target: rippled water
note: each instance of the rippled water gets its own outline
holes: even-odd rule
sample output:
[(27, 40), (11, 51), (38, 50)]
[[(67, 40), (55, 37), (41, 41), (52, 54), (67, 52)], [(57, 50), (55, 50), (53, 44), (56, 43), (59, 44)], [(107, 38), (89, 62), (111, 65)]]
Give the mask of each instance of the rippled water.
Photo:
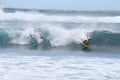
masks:
[[(51, 51), (35, 52), (31, 53), (28, 51), (27, 50), (26, 55), (17, 54), (22, 52), (11, 51), (11, 53), (9, 50), (9, 54), (1, 54), (0, 57), (0, 80), (119, 80), (120, 78), (120, 70), (119, 65), (120, 67), (120, 55), (110, 54), (105, 54), (87, 53), (79, 52), (59, 51)], [(32, 55), (27, 55), (30, 53)], [(7, 52), (3, 52), (1, 53), (5, 53)]]

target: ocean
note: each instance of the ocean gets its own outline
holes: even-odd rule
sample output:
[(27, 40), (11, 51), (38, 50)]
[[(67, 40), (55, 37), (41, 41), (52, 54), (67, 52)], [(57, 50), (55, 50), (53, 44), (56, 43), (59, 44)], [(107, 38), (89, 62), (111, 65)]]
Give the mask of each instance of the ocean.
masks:
[[(119, 80), (120, 78), (120, 37), (120, 11), (78, 11), (56, 10), (38, 10), (22, 9), (6, 8), (2, 8), (0, 11), (0, 80)], [(87, 39), (88, 32), (93, 34), (91, 46), (89, 50), (84, 50), (81, 41)], [(39, 39), (42, 35), (43, 39)]]

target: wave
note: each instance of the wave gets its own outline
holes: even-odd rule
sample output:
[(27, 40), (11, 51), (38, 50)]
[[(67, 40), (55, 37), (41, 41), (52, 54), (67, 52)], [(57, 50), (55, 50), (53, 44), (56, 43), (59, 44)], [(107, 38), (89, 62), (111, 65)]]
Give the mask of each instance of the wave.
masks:
[(66, 15), (62, 14), (56, 15), (58, 14), (50, 14), (52, 15), (48, 14), (50, 13), (46, 14), (36, 11), (16, 11), (12, 13), (8, 12), (4, 12), (3, 10), (0, 10), (0, 21), (12, 21), (10, 20), (15, 21), (32, 21), (43, 22), (47, 21), (52, 22), (56, 21), (54, 22), (69, 22), (84, 23), (120, 23), (120, 15), (114, 16), (102, 16), (104, 17), (100, 16), (95, 16), (97, 17), (93, 16), (89, 16), (78, 14), (80, 15)]
[[(79, 43), (81, 43), (81, 39), (87, 39), (86, 34), (90, 32), (84, 31), (78, 32), (81, 31), (76, 29), (72, 30), (65, 30), (61, 29), (49, 31), (42, 29), (36, 29), (38, 30), (34, 29), (34, 31), (31, 27), (31, 29), (23, 30), (19, 29), (21, 30), (10, 31), (12, 30), (2, 30), (1, 28), (0, 33), (0, 46), (1, 48), (8, 47), (18, 47), (20, 46), (28, 48), (46, 49), (63, 48), (68, 48), (74, 50), (78, 49), (82, 49), (82, 45)], [(120, 33), (115, 33), (107, 31), (94, 31), (92, 32), (94, 36), (92, 37), (92, 41), (91, 48), (105, 48), (106, 46), (106, 50), (108, 48), (120, 48)], [(34, 38), (30, 36), (30, 34), (34, 34), (37, 38), (41, 38), (36, 36), (36, 34), (38, 34), (44, 37), (42, 42), (38, 43), (38, 41)]]
[[(91, 48), (94, 49), (105, 48), (112, 48), (110, 49), (118, 48), (119, 51), (120, 45), (120, 16), (118, 13), (117, 16), (111, 16), (111, 14), (106, 16), (91, 16), (91, 13), (93, 12), (83, 12), (89, 15), (85, 15), (78, 12), (76, 14), (76, 12), (69, 14), (69, 11), (62, 12), (60, 11), (57, 12), (53, 11), (49, 11), (43, 12), (27, 10), (21, 10), (11, 11), (7, 12), (3, 10), (0, 10), (0, 48), (5, 48), (3, 47), (14, 48), (16, 47), (21, 48), (25, 48), (48, 49), (61, 48), (65, 49), (66, 48), (74, 50), (78, 49), (78, 50), (82, 48), (82, 46), (80, 43), (82, 42), (82, 38), (83, 40), (87, 39), (87, 36), (85, 36), (89, 33), (93, 33)], [(41, 39), (40, 40), (40, 36), (45, 37)]]

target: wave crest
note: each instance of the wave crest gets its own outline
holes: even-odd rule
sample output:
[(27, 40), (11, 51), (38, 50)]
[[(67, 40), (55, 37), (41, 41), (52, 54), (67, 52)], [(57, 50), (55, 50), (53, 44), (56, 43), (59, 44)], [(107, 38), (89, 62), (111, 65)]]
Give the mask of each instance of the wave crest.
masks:
[(43, 22), (47, 21), (52, 22), (69, 22), (84, 23), (96, 23), (94, 22), (99, 23), (120, 23), (120, 16), (107, 16), (101, 17), (87, 16), (79, 14), (80, 15), (72, 15), (74, 16), (70, 15), (54, 15), (56, 14), (52, 15), (46, 14), (35, 11), (28, 11), (26, 12), (22, 11), (18, 11), (11, 13), (5, 12), (2, 10), (0, 10), (0, 21), (11, 21), (9, 20), (17, 21), (15, 20), (20, 21), (34, 21)]

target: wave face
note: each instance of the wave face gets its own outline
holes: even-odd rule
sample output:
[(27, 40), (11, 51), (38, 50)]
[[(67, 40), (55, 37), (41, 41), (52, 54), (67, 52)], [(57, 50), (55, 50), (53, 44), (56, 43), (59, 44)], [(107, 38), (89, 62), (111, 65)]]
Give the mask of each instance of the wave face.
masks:
[[(1, 48), (6, 47), (18, 47), (37, 48), (42, 48), (47, 49), (59, 47), (57, 48), (64, 48), (66, 47), (74, 49), (79, 49), (81, 48), (80, 41), (81, 43), (81, 39), (87, 39), (87, 37), (86, 35), (91, 32), (92, 33), (93, 33), (91, 48), (104, 48), (108, 47), (112, 49), (115, 48), (120, 48), (120, 11), (69, 11), (49, 10), (35, 10), (19, 9), (5, 8), (0, 10), (0, 46)], [(32, 34), (36, 34), (44, 37), (42, 42), (40, 43), (34, 38), (29, 35)], [(39, 38), (39, 36), (35, 36), (38, 38)]]

